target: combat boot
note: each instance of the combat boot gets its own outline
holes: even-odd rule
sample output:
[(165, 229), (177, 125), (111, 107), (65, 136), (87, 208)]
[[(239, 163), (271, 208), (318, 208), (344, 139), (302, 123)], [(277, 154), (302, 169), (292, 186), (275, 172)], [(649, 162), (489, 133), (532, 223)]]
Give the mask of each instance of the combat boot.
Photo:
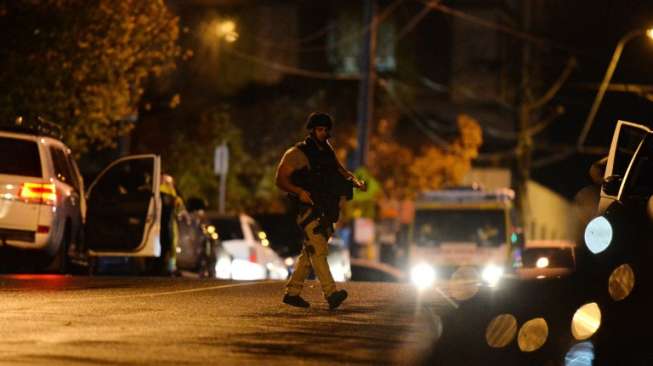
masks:
[(291, 295), (285, 294), (282, 301), (287, 304), (292, 306), (304, 308), (307, 308), (311, 305), (300, 296), (298, 295)]
[(334, 309), (336, 308), (347, 298), (348, 294), (344, 289), (342, 289), (332, 293), (327, 299), (329, 306), (330, 309)]

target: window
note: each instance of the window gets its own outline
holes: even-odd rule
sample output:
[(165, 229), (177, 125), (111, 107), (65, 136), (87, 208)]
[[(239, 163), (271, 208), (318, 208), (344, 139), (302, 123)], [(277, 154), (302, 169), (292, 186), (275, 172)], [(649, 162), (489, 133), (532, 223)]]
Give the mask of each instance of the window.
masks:
[(74, 187), (79, 190), (78, 183), (74, 173), (63, 150), (55, 147), (50, 147), (50, 151), (52, 156), (55, 173), (57, 179)]
[(471, 209), (426, 209), (417, 211), (414, 224), (413, 238), (418, 246), (435, 246), (444, 243), (475, 243), (481, 246), (497, 246), (506, 243), (506, 222), (504, 210), (492, 209), (477, 210)]
[(110, 200), (114, 199), (120, 196), (131, 195), (143, 195), (145, 192), (151, 194), (152, 184), (152, 178), (154, 159), (128, 159), (120, 162), (112, 166), (101, 176), (93, 190), (92, 195), (100, 195), (101, 199)]
[(236, 218), (231, 219), (229, 218), (224, 218), (220, 219), (215, 219), (210, 222), (216, 227), (216, 230), (220, 238), (224, 240), (243, 239), (244, 237), (241, 226), (240, 221)]
[(81, 191), (81, 187), (79, 186), (80, 182), (77, 177), (81, 177), (81, 175), (77, 166), (74, 159), (70, 153), (71, 152), (65, 152), (66, 160), (70, 169), (70, 170), (73, 174), (73, 177), (75, 177), (73, 185), (79, 191)]
[(40, 157), (37, 143), (33, 141), (13, 138), (0, 137), (0, 156), (5, 157), (11, 157), (10, 159), (6, 158), (0, 159), (0, 174), (17, 175), (21, 176), (38, 177), (42, 177), (42, 171)]

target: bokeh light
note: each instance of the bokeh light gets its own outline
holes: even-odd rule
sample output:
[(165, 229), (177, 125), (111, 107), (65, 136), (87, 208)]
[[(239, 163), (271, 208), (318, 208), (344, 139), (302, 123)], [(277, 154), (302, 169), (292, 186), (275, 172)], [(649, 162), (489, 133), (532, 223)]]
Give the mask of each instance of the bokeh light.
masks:
[(635, 276), (634, 272), (629, 264), (623, 264), (615, 269), (610, 276), (609, 279), (608, 287), (610, 295), (613, 300), (618, 301), (625, 299), (630, 294), (634, 287), (635, 281)]
[(586, 227), (584, 235), (585, 242), (588, 248), (592, 253), (597, 254), (603, 252), (609, 246), (612, 241), (613, 235), (613, 229), (611, 223), (602, 215), (591, 220)]
[(507, 346), (514, 339), (517, 332), (517, 320), (512, 314), (502, 314), (495, 317), (489, 324), (486, 330), (486, 335), (485, 333), (486, 340), (489, 346), (495, 348), (501, 348)]
[(548, 337), (548, 326), (546, 320), (543, 318), (536, 318), (530, 320), (523, 324), (518, 333), (518, 345), (521, 351), (526, 352), (532, 352), (537, 350), (544, 345)]
[(594, 303), (589, 303), (582, 306), (576, 311), (573, 317), (571, 326), (572, 334), (577, 340), (584, 340), (589, 338), (599, 329), (601, 322), (601, 312), (597, 303), (593, 302)]
[(588, 342), (583, 342), (573, 345), (565, 356), (565, 366), (589, 366), (593, 365), (593, 361), (595, 357), (594, 352), (594, 347), (591, 342), (587, 341)]
[(452, 298), (461, 301), (467, 300), (475, 296), (479, 290), (480, 277), (478, 271), (472, 267), (460, 267), (452, 274), (450, 284), (450, 294)]

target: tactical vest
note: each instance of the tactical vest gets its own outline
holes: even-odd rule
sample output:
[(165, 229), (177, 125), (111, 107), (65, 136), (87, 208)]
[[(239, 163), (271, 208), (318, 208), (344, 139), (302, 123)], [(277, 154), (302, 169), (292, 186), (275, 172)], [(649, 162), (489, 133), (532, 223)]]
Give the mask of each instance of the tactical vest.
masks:
[(351, 199), (353, 195), (353, 186), (351, 182), (343, 177), (338, 170), (338, 163), (334, 151), (327, 144), (324, 149), (320, 149), (315, 141), (308, 136), (305, 140), (295, 145), (306, 155), (310, 166), (296, 171), (291, 175), (291, 181), (296, 185), (309, 192), (316, 208), (322, 212), (321, 216), (329, 222), (334, 223), (338, 221), (339, 213), (339, 201), (341, 196)]

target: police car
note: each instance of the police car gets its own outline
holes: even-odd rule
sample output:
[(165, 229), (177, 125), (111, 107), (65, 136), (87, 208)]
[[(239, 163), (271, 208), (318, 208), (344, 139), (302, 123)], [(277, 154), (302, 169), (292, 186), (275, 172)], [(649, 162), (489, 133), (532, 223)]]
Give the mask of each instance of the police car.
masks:
[(160, 157), (155, 155), (140, 155), (124, 157), (111, 163), (96, 179), (85, 193), (82, 177), (69, 149), (61, 140), (61, 133), (56, 126), (41, 119), (26, 121), (19, 117), (14, 124), (0, 124), (0, 182), (0, 263), (0, 269), (18, 262), (21, 268), (52, 270), (65, 273), (73, 262), (88, 263), (87, 259), (108, 256), (158, 257), (160, 253), (159, 233), (161, 204), (159, 194), (160, 168)]

